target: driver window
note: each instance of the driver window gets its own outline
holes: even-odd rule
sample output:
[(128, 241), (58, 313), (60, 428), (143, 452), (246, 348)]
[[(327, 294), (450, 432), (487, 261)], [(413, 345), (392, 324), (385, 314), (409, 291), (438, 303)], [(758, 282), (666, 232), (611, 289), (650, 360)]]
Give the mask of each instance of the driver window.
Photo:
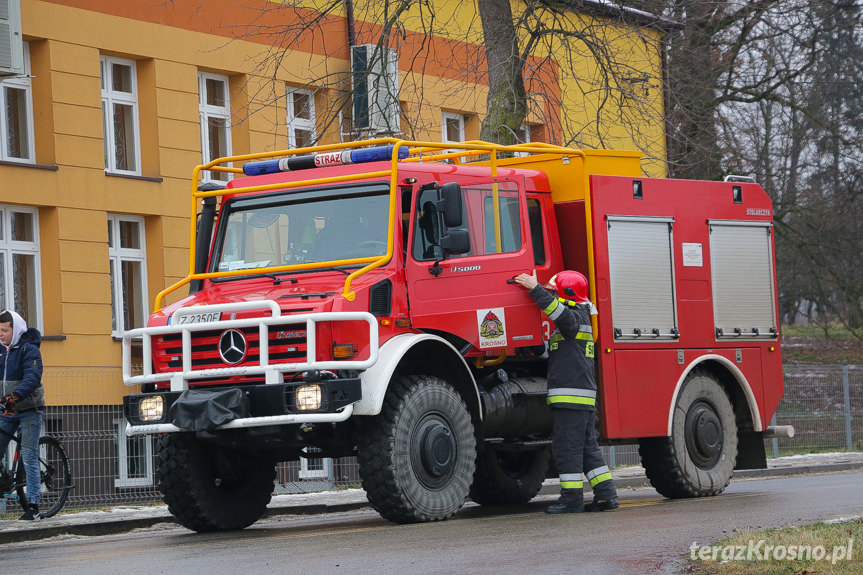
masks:
[(443, 252), (439, 245), (441, 220), (436, 207), (437, 197), (436, 189), (420, 191), (417, 201), (417, 212), (415, 220), (413, 256), (417, 261), (430, 261), (443, 258)]
[[(522, 241), (519, 198), (517, 184), (505, 181), (498, 183), (498, 207), (500, 235), (495, 227), (494, 192), (492, 183), (462, 186), (464, 219), (461, 227), (470, 231), (472, 249), (469, 253), (447, 256), (453, 258), (498, 253), (511, 253), (521, 249)], [(419, 261), (431, 261), (443, 259), (443, 252), (439, 245), (441, 232), (445, 232), (437, 206), (438, 195), (436, 189), (421, 190), (417, 199), (417, 209), (413, 239), (412, 256)]]

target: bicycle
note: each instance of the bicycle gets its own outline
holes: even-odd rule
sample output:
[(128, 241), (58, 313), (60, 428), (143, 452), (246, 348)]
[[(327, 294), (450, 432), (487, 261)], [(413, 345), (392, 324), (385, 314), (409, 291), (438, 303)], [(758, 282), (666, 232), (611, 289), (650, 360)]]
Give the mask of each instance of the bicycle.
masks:
[[(70, 490), (74, 488), (68, 457), (60, 442), (55, 437), (43, 436), (39, 438), (40, 496), (40, 517), (45, 518), (53, 516), (62, 509), (68, 497)], [(20, 427), (14, 435), (0, 429), (0, 433), (15, 441), (14, 454), (9, 462), (0, 465), (0, 498), (5, 497), (7, 501), (17, 499), (26, 512), (28, 505), (26, 482), (26, 473), (21, 452), (21, 431)]]

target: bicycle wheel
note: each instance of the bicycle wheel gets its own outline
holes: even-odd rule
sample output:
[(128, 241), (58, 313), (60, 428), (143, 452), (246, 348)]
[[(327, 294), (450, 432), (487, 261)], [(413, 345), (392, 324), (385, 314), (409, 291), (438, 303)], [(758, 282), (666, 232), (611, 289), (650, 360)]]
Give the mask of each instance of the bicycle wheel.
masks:
[[(40, 514), (44, 519), (55, 515), (65, 504), (72, 486), (72, 479), (67, 454), (57, 439), (47, 436), (42, 436), (39, 441), (40, 493), (40, 501), (39, 506)], [(26, 472), (22, 461), (19, 461), (18, 470), (16, 477), (17, 491), (22, 507), (26, 506), (29, 500), (27, 496), (26, 485)]]

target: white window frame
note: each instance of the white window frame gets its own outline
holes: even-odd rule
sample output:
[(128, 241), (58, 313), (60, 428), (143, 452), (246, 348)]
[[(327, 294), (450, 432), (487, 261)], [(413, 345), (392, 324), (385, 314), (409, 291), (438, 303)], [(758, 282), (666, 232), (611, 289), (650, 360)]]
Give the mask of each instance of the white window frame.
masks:
[[(102, 55), (101, 60), (101, 90), (103, 110), (103, 122), (106, 172), (123, 175), (141, 176), (141, 155), (139, 113), (136, 61)], [(116, 137), (112, 115), (106, 116), (111, 113), (115, 104), (127, 105), (131, 107), (133, 119), (132, 126), (133, 150), (127, 150), (127, 155), (131, 154), (136, 168), (132, 170), (119, 169), (116, 164)], [(120, 65), (130, 67), (131, 92), (116, 91), (111, 89), (112, 69), (113, 65)]]
[[(462, 114), (447, 112), (442, 112), (441, 119), (442, 132), (441, 133), (441, 141), (445, 143), (456, 142), (465, 142), (465, 132), (466, 116)], [(460, 139), (456, 140), (452, 140), (448, 138), (447, 120), (458, 120), (458, 126)], [(444, 152), (454, 152), (459, 150), (451, 149), (453, 150), (444, 150)]]
[[(232, 133), (230, 97), (230, 82), (227, 76), (203, 72), (199, 72), (199, 110), (203, 163), (207, 163), (220, 156), (214, 155), (210, 147), (210, 142), (208, 126), (210, 117), (225, 120), (225, 129), (224, 138), (226, 149), (225, 157), (233, 155), (232, 146)], [(221, 82), (224, 86), (225, 102), (223, 106), (216, 106), (207, 103), (207, 80)], [(225, 182), (232, 178), (228, 172), (218, 172), (206, 171), (203, 175), (203, 181)]]
[[(24, 75), (7, 78), (0, 78), (0, 160), (11, 162), (31, 164), (35, 163), (34, 119), (33, 108), (29, 42), (23, 42)], [(10, 156), (8, 141), (9, 126), (7, 114), (6, 87), (25, 91), (25, 124), (27, 143), (26, 158)]]
[[(297, 147), (296, 130), (301, 129), (311, 132), (313, 144), (317, 142), (315, 99), (315, 95), (314, 91), (290, 87), (286, 87), (286, 105), (288, 142), (289, 148), (293, 149)], [(309, 114), (310, 118), (301, 118), (294, 115), (294, 94), (302, 94), (308, 96), (309, 100)]]
[[(118, 474), (115, 478), (114, 483), (115, 488), (122, 488), (152, 486), (154, 482), (153, 447), (152, 440), (149, 435), (127, 436), (126, 431), (126, 423), (124, 419), (118, 418), (113, 421), (116, 434), (116, 446), (117, 468)], [(129, 440), (136, 441), (143, 441), (145, 449), (144, 459), (146, 463), (146, 477), (129, 477), (128, 465), (129, 461), (128, 444)]]
[[(141, 292), (143, 297), (140, 320), (142, 325), (146, 325), (149, 303), (147, 279), (146, 238), (144, 218), (139, 216), (112, 214), (108, 214), (108, 222), (111, 227), (111, 237), (113, 244), (109, 240), (109, 260), (115, 283), (112, 287), (112, 306), (113, 316), (116, 320), (116, 325), (112, 325), (112, 336), (121, 337), (126, 330), (131, 328), (125, 326), (125, 318), (122, 312), (125, 306), (126, 296), (123, 289), (122, 274), (122, 263), (127, 260), (141, 263)], [(120, 224), (122, 220), (137, 223), (139, 235), (138, 241), (139, 249), (119, 247), (120, 236)]]
[[(14, 289), (13, 260), (12, 256), (17, 254), (33, 256), (33, 294), (27, 294), (35, 298), (34, 307), (37, 318), (27, 318), (29, 326), (42, 330), (42, 320), (43, 314), (42, 303), (41, 258), (40, 245), (39, 214), (38, 209), (34, 207), (0, 204), (0, 225), (2, 225), (2, 239), (0, 239), (0, 251), (3, 255), (3, 284), (5, 288), (5, 301), (0, 300), (0, 304), (5, 309), (16, 310)], [(12, 216), (14, 212), (31, 214), (33, 223), (33, 241), (12, 240), (11, 236), (12, 228)]]
[[(331, 458), (300, 457), (300, 467), (298, 473), (299, 479), (330, 479), (332, 474), (333, 463)], [(319, 452), (321, 448), (311, 447), (304, 447), (303, 452), (311, 455), (315, 452)], [(309, 469), (309, 463), (313, 461), (321, 461), (321, 469)]]

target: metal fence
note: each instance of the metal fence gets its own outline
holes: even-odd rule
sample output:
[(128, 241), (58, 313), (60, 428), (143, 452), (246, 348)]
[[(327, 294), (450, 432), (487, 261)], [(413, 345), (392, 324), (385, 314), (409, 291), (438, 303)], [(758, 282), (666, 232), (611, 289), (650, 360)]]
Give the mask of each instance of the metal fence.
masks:
[[(43, 378), (49, 403), (44, 415), (44, 431), (58, 438), (68, 451), (76, 485), (65, 509), (81, 509), (156, 502), (161, 498), (155, 485), (156, 445), (152, 437), (126, 437), (122, 415), (122, 397), (129, 389), (122, 385), (120, 369), (48, 369)], [(794, 439), (769, 439), (766, 448), (769, 456), (818, 451), (847, 450), (863, 451), (863, 366), (819, 365), (785, 365), (785, 394), (773, 423), (794, 425), (796, 432)], [(356, 458), (318, 459), (310, 458), (278, 465), (276, 493), (307, 492), (360, 485)], [(608, 463), (613, 466), (640, 464), (636, 444), (603, 447)]]
[(768, 456), (773, 456), (834, 450), (863, 451), (863, 365), (825, 365), (791, 364), (784, 366), (785, 384), (784, 395), (774, 419), (775, 425), (793, 425), (796, 435), (792, 438), (771, 439), (768, 446)]

